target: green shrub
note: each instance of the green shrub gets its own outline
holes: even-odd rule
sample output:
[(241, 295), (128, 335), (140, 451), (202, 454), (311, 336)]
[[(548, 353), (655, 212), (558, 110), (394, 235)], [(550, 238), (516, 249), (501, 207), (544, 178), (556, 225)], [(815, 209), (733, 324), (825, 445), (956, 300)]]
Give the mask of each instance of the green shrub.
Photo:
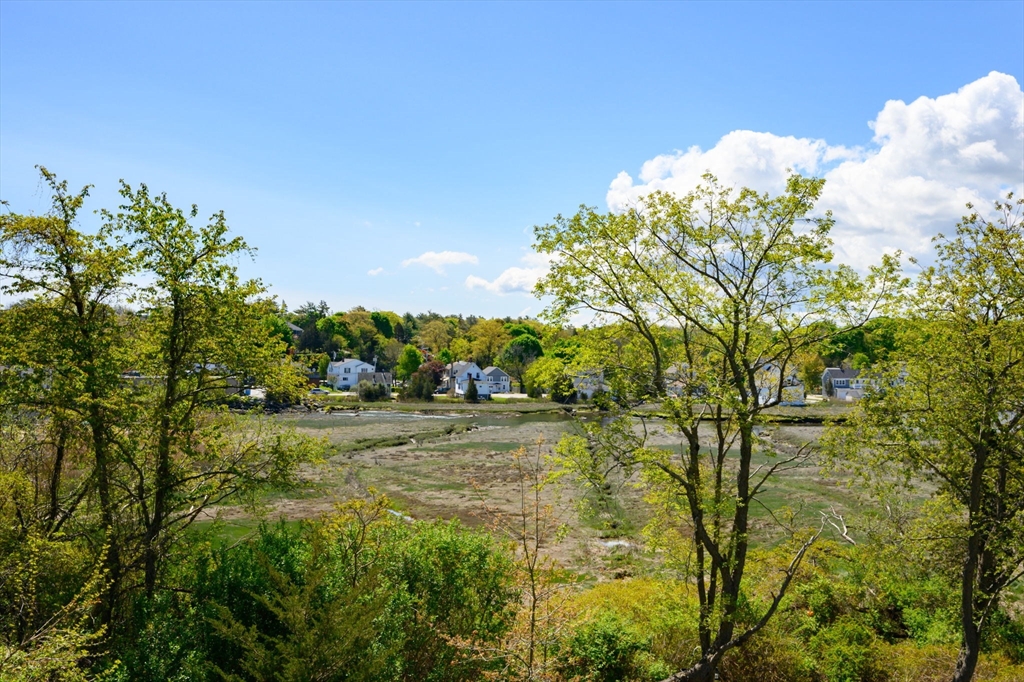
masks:
[(601, 411), (606, 411), (610, 410), (614, 402), (608, 392), (598, 387), (591, 395), (590, 402)]
[(564, 404), (575, 404), (578, 398), (578, 395), (572, 380), (570, 377), (564, 374), (559, 374), (552, 383), (550, 395), (552, 400)]
[(414, 372), (400, 394), (401, 400), (415, 400), (432, 401), (434, 397), (434, 393), (437, 385), (434, 380), (432, 373), (428, 370), (421, 369)]
[(361, 380), (357, 386), (357, 394), (360, 401), (367, 402), (373, 402), (387, 399), (390, 395), (390, 388), (384, 384), (376, 384), (366, 380)]
[(466, 402), (477, 403), (479, 395), (477, 386), (475, 380), (470, 376), (467, 385), (464, 398)]
[(868, 627), (850, 617), (843, 617), (811, 638), (809, 646), (816, 656), (818, 672), (829, 682), (881, 682), (887, 679), (887, 673), (882, 664), (881, 649), (882, 643)]
[(583, 682), (618, 682), (626, 680), (660, 679), (672, 673), (667, 665), (654, 659), (651, 653), (651, 637), (642, 633), (635, 625), (613, 611), (607, 610), (599, 613), (597, 617), (578, 626), (566, 642), (560, 656), (559, 671), (565, 679), (579, 680)]
[(195, 597), (208, 605), (205, 618), (190, 617), (202, 655), (231, 679), (305, 679), (385, 681), (412, 680), (458, 682), (479, 679), (484, 669), (495, 662), (464, 656), (455, 642), (471, 640), (494, 647), (510, 626), (518, 596), (512, 584), (513, 567), (510, 555), (488, 535), (469, 531), (456, 522), (404, 524), (379, 507), (378, 518), (364, 527), (356, 514), (307, 525), (300, 530), (264, 525), (252, 540), (218, 552), (195, 573)]

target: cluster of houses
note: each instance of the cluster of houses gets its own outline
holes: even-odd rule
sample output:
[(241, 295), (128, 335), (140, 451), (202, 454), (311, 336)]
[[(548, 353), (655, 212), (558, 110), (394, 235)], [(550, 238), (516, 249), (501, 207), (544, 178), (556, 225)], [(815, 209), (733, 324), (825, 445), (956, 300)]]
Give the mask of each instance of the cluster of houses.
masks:
[[(465, 395), (471, 378), (474, 381), (480, 398), (511, 392), (511, 377), (498, 367), (490, 366), (482, 369), (474, 362), (464, 361), (447, 364), (438, 389), (439, 393), (453, 393), (457, 396)], [(781, 396), (780, 405), (800, 406), (806, 403), (806, 391), (794, 367), (784, 374), (778, 367), (768, 364), (758, 370), (756, 379), (761, 401), (767, 403)], [(372, 384), (393, 386), (393, 379), (390, 373), (377, 371), (375, 365), (356, 359), (345, 359), (328, 365), (327, 380), (336, 390), (354, 390), (360, 382), (367, 381)], [(837, 367), (824, 369), (821, 380), (822, 396), (842, 401), (854, 401), (863, 397), (865, 390), (870, 388), (870, 380), (860, 376), (860, 370)], [(582, 373), (574, 379), (574, 386), (582, 399), (588, 399), (596, 390), (607, 390), (602, 372), (597, 371)], [(685, 378), (676, 367), (676, 372), (669, 371), (667, 391), (671, 395), (678, 395), (687, 388)]]
[(354, 390), (362, 380), (375, 385), (384, 385), (390, 388), (393, 382), (391, 373), (377, 371), (375, 365), (356, 359), (350, 358), (328, 364), (326, 381), (339, 390), (347, 391)]
[[(456, 396), (465, 395), (471, 378), (476, 384), (478, 396), (484, 398), (494, 394), (507, 393), (511, 392), (511, 378), (505, 371), (493, 366), (482, 369), (474, 362), (454, 362), (447, 365), (438, 392), (446, 393), (453, 391)], [(355, 389), (362, 380), (375, 384), (393, 386), (393, 379), (390, 373), (377, 371), (375, 365), (356, 359), (346, 359), (329, 363), (327, 370), (327, 380), (335, 389), (346, 391)]]
[(511, 379), (509, 375), (499, 368), (492, 366), (482, 369), (474, 362), (453, 362), (446, 366), (444, 375), (438, 390), (442, 392), (449, 392), (453, 390), (456, 396), (465, 394), (471, 378), (475, 382), (479, 398), (483, 398), (491, 395), (511, 392)]

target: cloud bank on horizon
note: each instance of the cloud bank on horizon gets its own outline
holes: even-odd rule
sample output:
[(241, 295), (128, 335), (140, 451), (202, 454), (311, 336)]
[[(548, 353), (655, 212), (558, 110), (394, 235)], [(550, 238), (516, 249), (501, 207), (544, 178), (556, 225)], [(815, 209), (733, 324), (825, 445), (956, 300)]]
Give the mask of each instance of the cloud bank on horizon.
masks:
[[(818, 210), (832, 210), (836, 223), (832, 233), (836, 261), (862, 269), (878, 262), (882, 254), (900, 251), (909, 256), (928, 257), (934, 235), (952, 230), (970, 202), (982, 210), (1011, 190), (1018, 196), (1024, 194), (1024, 93), (1014, 76), (993, 72), (951, 93), (933, 98), (922, 96), (908, 104), (899, 100), (888, 100), (875, 119), (867, 124), (874, 134), (869, 145), (850, 148), (822, 140), (743, 130), (729, 132), (707, 151), (695, 146), (648, 160), (642, 166), (637, 180), (623, 170), (611, 183), (605, 198), (610, 211), (621, 212), (654, 190), (685, 194), (701, 182), (701, 175), (710, 171), (726, 185), (746, 186), (762, 192), (781, 193), (790, 170), (827, 179)], [(491, 281), (471, 274), (464, 283), (470, 289), (481, 289), (495, 294), (530, 293), (537, 280), (547, 272), (547, 262), (527, 255), (523, 267), (509, 267)]]
[(818, 209), (832, 210), (836, 221), (832, 234), (837, 261), (862, 269), (878, 261), (882, 253), (900, 250), (911, 256), (927, 256), (934, 234), (951, 231), (970, 201), (982, 210), (1011, 189), (1019, 196), (1024, 190), (1024, 93), (1014, 77), (994, 71), (952, 93), (933, 98), (923, 96), (910, 103), (890, 99), (873, 122), (867, 123), (874, 133), (871, 146), (851, 148), (829, 145), (825, 140), (778, 136), (771, 133), (739, 130), (728, 133), (706, 152), (697, 146), (671, 154), (660, 155), (644, 163), (636, 180), (623, 170), (612, 182), (605, 198), (611, 211), (621, 211), (656, 189), (683, 195), (697, 185), (708, 170), (725, 183), (773, 193), (783, 192), (788, 170), (827, 179)]

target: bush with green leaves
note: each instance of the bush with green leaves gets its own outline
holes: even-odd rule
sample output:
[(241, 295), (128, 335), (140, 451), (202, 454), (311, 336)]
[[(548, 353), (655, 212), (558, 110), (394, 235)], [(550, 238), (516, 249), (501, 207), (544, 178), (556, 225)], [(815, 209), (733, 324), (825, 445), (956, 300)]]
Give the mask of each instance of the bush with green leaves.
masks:
[(563, 678), (585, 682), (617, 682), (629, 680), (661, 680), (674, 672), (671, 666), (655, 657), (652, 652), (652, 638), (650, 634), (644, 634), (637, 625), (625, 619), (614, 611), (606, 610), (575, 628), (564, 643), (558, 668)]
[(829, 682), (874, 682), (886, 679), (887, 675), (882, 663), (880, 641), (872, 630), (853, 617), (843, 617), (829, 627), (823, 629), (811, 638), (809, 646), (816, 659), (818, 672)]
[(298, 527), (288, 524), (262, 525), (250, 540), (209, 550), (210, 544), (197, 543), (195, 558), (181, 563), (193, 579), (186, 592), (164, 593), (136, 611), (139, 627), (117, 649), (123, 664), (119, 679), (330, 680), (340, 682), (397, 682), (402, 679), (453, 682), (477, 680), (494, 661), (465, 656), (461, 641), (494, 647), (509, 628), (518, 602), (511, 555), (487, 534), (470, 531), (455, 522), (405, 523), (389, 513), (382, 497), (368, 504), (349, 506), (340, 515)]
[(390, 390), (388, 386), (384, 384), (378, 384), (365, 380), (361, 380), (357, 386), (357, 393), (360, 401), (367, 402), (373, 402), (387, 399), (390, 395)]
[(556, 376), (552, 382), (550, 392), (551, 400), (563, 404), (573, 404), (577, 402), (578, 394), (571, 377), (563, 373)]

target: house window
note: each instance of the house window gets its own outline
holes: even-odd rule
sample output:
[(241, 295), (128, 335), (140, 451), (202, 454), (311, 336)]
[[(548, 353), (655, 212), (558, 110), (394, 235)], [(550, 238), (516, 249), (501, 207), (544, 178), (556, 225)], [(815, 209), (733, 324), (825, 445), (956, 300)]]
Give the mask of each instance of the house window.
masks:
[(345, 368), (344, 372), (347, 373), (345, 374), (351, 373), (351, 368)]

